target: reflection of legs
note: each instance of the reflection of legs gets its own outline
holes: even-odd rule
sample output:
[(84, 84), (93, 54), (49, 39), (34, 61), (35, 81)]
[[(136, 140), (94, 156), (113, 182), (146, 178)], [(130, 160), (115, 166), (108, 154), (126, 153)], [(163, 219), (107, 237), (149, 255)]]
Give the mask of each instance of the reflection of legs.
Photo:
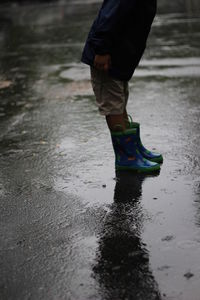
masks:
[(133, 174), (129, 172), (116, 172), (117, 179), (114, 196), (115, 203), (111, 206), (111, 210), (106, 214), (99, 234), (100, 238), (98, 244), (99, 245), (97, 259), (96, 263), (93, 269), (94, 273), (94, 278), (99, 281), (103, 299), (111, 300), (115, 299), (154, 300), (159, 300), (161, 299), (157, 284), (154, 278), (149, 265), (149, 257), (148, 250), (143, 242), (141, 238), (141, 230), (143, 226), (143, 221), (144, 217), (140, 202), (140, 198), (142, 194), (142, 184), (145, 178), (144, 175)]
[[(116, 183), (114, 193), (114, 199), (115, 203), (119, 203), (124, 204), (126, 203), (132, 205), (139, 200), (142, 194), (142, 184), (145, 179), (148, 175), (148, 177), (151, 175), (140, 174), (135, 173), (133, 174), (129, 172), (125, 171), (116, 171)], [(154, 177), (158, 176), (158, 174), (155, 175), (155, 174), (150, 176)]]

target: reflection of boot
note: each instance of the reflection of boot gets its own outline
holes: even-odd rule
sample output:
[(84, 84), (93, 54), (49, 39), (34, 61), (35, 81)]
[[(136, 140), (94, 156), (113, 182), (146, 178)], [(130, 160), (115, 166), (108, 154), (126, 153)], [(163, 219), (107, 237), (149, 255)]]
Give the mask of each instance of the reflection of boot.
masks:
[(116, 170), (128, 170), (140, 172), (145, 172), (147, 173), (157, 171), (160, 169), (160, 165), (158, 163), (152, 162), (143, 157), (138, 148), (138, 141), (137, 130), (134, 128), (121, 132), (111, 132), (111, 134), (113, 146), (115, 153), (115, 162)]
[(114, 201), (117, 203), (124, 203), (122, 204), (128, 203), (132, 205), (134, 202), (139, 200), (142, 194), (142, 185), (145, 179), (147, 178), (151, 178), (159, 176), (160, 173), (159, 170), (156, 172), (151, 173), (153, 174), (139, 173), (134, 173), (134, 174), (128, 171), (122, 171), (118, 170), (120, 171), (116, 171), (116, 182), (114, 194)]
[[(149, 178), (150, 174), (142, 173), (132, 173), (128, 171), (116, 171), (116, 183), (114, 193), (114, 199), (115, 203), (126, 203), (132, 205), (134, 202), (139, 200), (142, 194), (142, 184), (144, 180), (148, 175)], [(150, 176), (152, 176), (156, 173), (154, 173)], [(158, 175), (154, 175), (155, 176), (157, 176)]]
[(152, 152), (146, 149), (143, 145), (141, 141), (140, 134), (140, 124), (136, 122), (133, 122), (130, 116), (129, 117), (130, 119), (129, 124), (130, 128), (132, 128), (136, 129), (137, 133), (137, 142), (138, 148), (143, 157), (144, 157), (149, 160), (153, 162), (162, 163), (163, 161), (163, 156), (161, 154), (154, 152)]

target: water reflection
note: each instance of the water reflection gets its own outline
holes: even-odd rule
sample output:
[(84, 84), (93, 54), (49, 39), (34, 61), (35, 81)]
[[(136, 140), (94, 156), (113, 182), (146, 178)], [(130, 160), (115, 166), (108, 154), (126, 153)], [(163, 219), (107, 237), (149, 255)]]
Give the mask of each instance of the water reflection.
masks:
[(185, 0), (185, 5), (187, 12), (191, 13), (194, 12), (200, 11), (200, 4), (199, 0)]
[(36, 92), (35, 85), (38, 86), (37, 82), (43, 83), (43, 74), (41, 74), (41, 67), (54, 64), (59, 65), (69, 62), (80, 61), (82, 46), (81, 42), (85, 39), (86, 33), (88, 29), (91, 17), (94, 13), (96, 6), (95, 4), (88, 5), (71, 2), (66, 4), (65, 2), (45, 3), (42, 1), (41, 3), (26, 5), (28, 3), (8, 5), (0, 4), (0, 82), (8, 81), (12, 83), (10, 87), (6, 89), (0, 89), (0, 122), (3, 117), (9, 117), (17, 114), (22, 110), (35, 106), (37, 101), (39, 102), (43, 96), (39, 98)]
[(160, 0), (158, 3), (159, 12), (165, 12), (169, 13), (170, 12), (175, 13), (179, 12), (195, 13), (198, 11), (200, 11), (200, 4), (199, 0), (187, 0), (173, 1)]
[(145, 175), (139, 175), (128, 172), (118, 172), (114, 196), (114, 203), (105, 220), (103, 228), (100, 234), (99, 246), (97, 258), (97, 263), (94, 268), (95, 277), (99, 282), (101, 293), (103, 293), (103, 299), (132, 299), (137, 300), (142, 299), (146, 300), (161, 299), (157, 284), (154, 278), (149, 265), (149, 254), (147, 249), (141, 238), (144, 217), (144, 213), (140, 201), (142, 194), (142, 185), (145, 179)]

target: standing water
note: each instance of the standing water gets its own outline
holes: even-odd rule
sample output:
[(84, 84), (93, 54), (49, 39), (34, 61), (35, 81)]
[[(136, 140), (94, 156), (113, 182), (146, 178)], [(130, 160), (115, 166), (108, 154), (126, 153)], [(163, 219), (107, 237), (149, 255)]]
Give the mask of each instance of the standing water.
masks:
[(0, 298), (4, 300), (28, 299), (69, 300), (123, 300), (127, 299), (142, 300), (167, 299), (182, 300), (200, 300), (200, 170), (200, 125), (200, 5), (198, 0), (159, 1), (158, 13), (155, 20), (144, 57), (130, 83), (129, 113), (140, 123), (143, 142), (148, 148), (155, 149), (163, 154), (164, 162), (158, 176), (145, 176), (128, 173), (115, 174), (113, 153), (109, 133), (102, 117), (98, 114), (90, 84), (88, 67), (80, 63), (81, 52), (89, 29), (101, 3), (96, 1), (50, 1), (49, 2), (0, 4), (0, 207), (1, 211), (0, 226), (0, 263), (1, 269)]

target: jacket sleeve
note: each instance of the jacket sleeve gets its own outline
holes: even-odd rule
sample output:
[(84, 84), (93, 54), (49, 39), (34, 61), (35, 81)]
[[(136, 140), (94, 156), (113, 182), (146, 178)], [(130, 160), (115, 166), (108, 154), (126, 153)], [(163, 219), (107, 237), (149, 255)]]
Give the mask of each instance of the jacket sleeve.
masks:
[(105, 0), (100, 11), (95, 23), (95, 27), (90, 39), (90, 42), (96, 54), (102, 55), (105, 54), (110, 54), (111, 52), (113, 37), (116, 36), (123, 27), (123, 25), (126, 19), (130, 14), (130, 10), (132, 12), (136, 5), (136, 2), (141, 0)]

